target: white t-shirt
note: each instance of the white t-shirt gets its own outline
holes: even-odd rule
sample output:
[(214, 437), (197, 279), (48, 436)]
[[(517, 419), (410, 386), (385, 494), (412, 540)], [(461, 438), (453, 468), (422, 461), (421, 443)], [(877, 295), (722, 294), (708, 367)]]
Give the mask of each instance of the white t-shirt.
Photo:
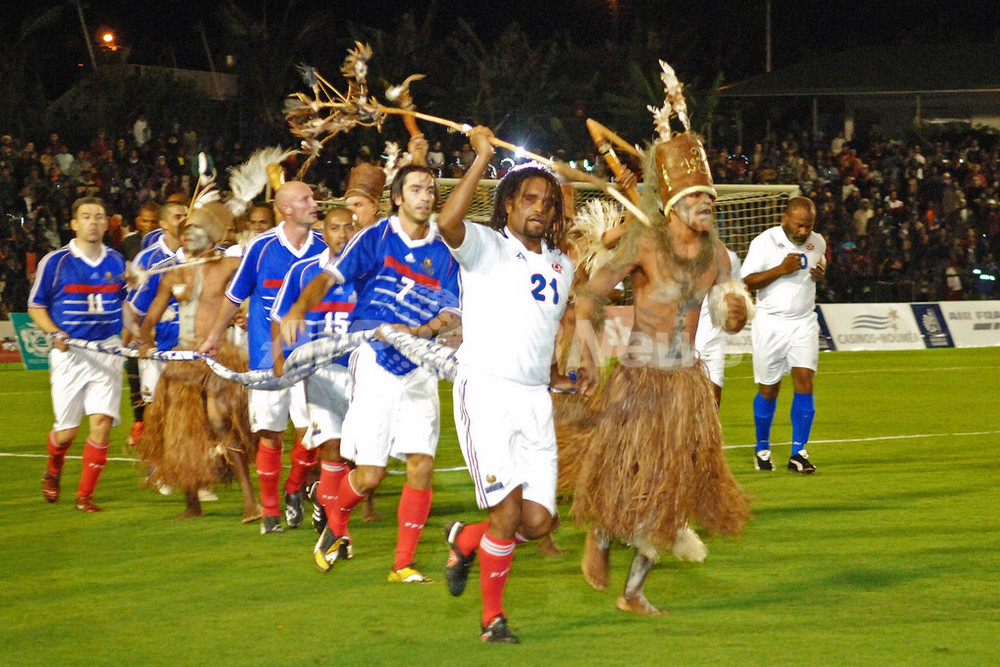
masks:
[(800, 257), (800, 270), (780, 277), (757, 292), (757, 304), (758, 312), (789, 319), (804, 317), (812, 313), (815, 306), (816, 285), (810, 274), (811, 269), (825, 261), (826, 243), (822, 236), (812, 231), (805, 244), (797, 246), (790, 241), (781, 226), (775, 226), (763, 232), (752, 241), (742, 266), (742, 277), (777, 267), (789, 253), (798, 253)]
[(573, 267), (569, 258), (560, 251), (549, 248), (544, 241), (542, 253), (531, 252), (509, 232), (501, 233), (481, 224), (465, 222), (466, 236), (461, 246), (450, 250), (460, 265), (463, 290), (462, 320), (463, 342), (457, 354), (464, 372), (485, 374), (528, 385), (548, 385), (556, 335), (568, 299), (573, 277)]
[[(712, 322), (708, 306), (709, 296), (707, 293), (702, 303), (698, 326), (695, 338), (695, 349), (703, 355), (710, 346), (725, 338), (726, 334), (721, 327), (715, 327)], [(731, 278), (737, 280), (741, 279), (741, 263), (736, 253), (726, 248), (731, 262)]]

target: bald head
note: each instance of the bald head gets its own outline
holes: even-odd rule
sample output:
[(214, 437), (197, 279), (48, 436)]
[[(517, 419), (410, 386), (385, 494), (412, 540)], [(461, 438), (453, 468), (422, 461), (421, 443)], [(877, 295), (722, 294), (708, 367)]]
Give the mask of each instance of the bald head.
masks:
[(274, 206), (283, 221), (289, 225), (299, 227), (311, 227), (317, 220), (317, 205), (313, 197), (312, 190), (306, 183), (299, 181), (289, 181), (281, 186), (275, 195)]

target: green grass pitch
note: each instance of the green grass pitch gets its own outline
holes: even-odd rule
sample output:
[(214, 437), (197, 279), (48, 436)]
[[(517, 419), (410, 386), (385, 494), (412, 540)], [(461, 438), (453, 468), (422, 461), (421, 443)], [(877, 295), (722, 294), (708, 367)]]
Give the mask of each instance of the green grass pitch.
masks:
[[(1000, 661), (1000, 489), (998, 395), (1000, 348), (883, 353), (828, 353), (821, 356), (816, 385), (816, 418), (809, 450), (819, 472), (810, 477), (753, 471), (752, 375), (748, 359), (731, 360), (721, 414), (731, 467), (755, 500), (753, 520), (739, 539), (706, 539), (711, 554), (703, 564), (679, 563), (665, 556), (648, 577), (646, 595), (670, 615), (647, 619), (618, 612), (614, 606), (632, 555), (623, 545), (612, 549), (612, 584), (604, 594), (591, 589), (578, 573), (583, 530), (566, 521), (555, 538), (571, 555), (544, 559), (530, 543), (518, 548), (506, 596), (507, 611), (522, 646), (489, 646), (478, 643), (478, 567), (464, 596), (451, 599), (441, 578), (447, 554), (441, 529), (450, 519), (480, 517), (466, 471), (437, 472), (433, 509), (418, 552), (418, 566), (439, 580), (425, 586), (387, 583), (395, 540), (395, 509), (402, 478), (390, 475), (375, 497), (383, 523), (352, 522), (356, 557), (323, 576), (313, 568), (311, 553), (316, 537), (308, 526), (276, 536), (260, 536), (257, 525), (241, 525), (239, 489), (221, 489), (200, 520), (176, 521), (184, 501), (139, 487), (143, 477), (125, 443), (130, 419), (113, 430), (110, 459), (95, 496), (106, 512), (83, 516), (70, 503), (80, 472), (81, 435), (65, 466), (63, 499), (51, 506), (40, 495), (46, 437), (51, 421), (47, 374), (7, 368), (0, 372), (3, 417), (0, 432), (0, 664), (142, 665), (223, 664), (509, 664), (982, 665)], [(450, 385), (442, 384), (443, 431), (437, 460), (440, 470), (462, 466), (451, 416)], [(780, 469), (788, 453), (791, 384), (786, 379), (772, 435)]]

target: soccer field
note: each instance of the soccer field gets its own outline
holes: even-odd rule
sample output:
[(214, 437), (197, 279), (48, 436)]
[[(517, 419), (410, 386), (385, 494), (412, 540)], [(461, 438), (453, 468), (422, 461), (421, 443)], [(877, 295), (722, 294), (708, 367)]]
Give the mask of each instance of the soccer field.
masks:
[(347, 664), (739, 664), (877, 664), (980, 665), (1000, 661), (1000, 424), (997, 393), (1000, 348), (881, 353), (823, 353), (816, 382), (817, 412), (809, 452), (819, 471), (802, 477), (782, 470), (789, 449), (791, 381), (782, 392), (772, 434), (779, 472), (753, 471), (752, 372), (748, 358), (729, 367), (721, 414), (731, 467), (754, 498), (754, 518), (741, 537), (705, 539), (711, 553), (702, 564), (680, 563), (667, 556), (650, 573), (645, 594), (670, 614), (651, 619), (624, 614), (613, 606), (632, 558), (630, 549), (612, 548), (612, 583), (604, 594), (590, 589), (578, 572), (584, 531), (566, 520), (555, 541), (571, 555), (544, 559), (532, 543), (518, 548), (506, 596), (507, 611), (521, 646), (480, 645), (478, 567), (463, 598), (451, 598), (441, 577), (447, 554), (441, 528), (450, 520), (477, 517), (471, 483), (462, 466), (451, 417), (450, 385), (442, 384), (443, 427), (433, 508), (417, 555), (419, 567), (438, 580), (425, 586), (387, 583), (395, 540), (395, 509), (402, 477), (389, 476), (376, 497), (383, 523), (351, 522), (356, 556), (324, 575), (316, 571), (310, 554), (316, 537), (308, 526), (281, 535), (261, 536), (257, 525), (242, 525), (239, 489), (219, 489), (220, 501), (203, 505), (207, 516), (183, 522), (170, 519), (183, 509), (183, 499), (139, 488), (143, 477), (125, 443), (130, 421), (113, 429), (109, 460), (94, 498), (107, 511), (87, 516), (74, 510), (71, 502), (79, 474), (83, 435), (69, 452), (60, 503), (48, 505), (39, 492), (51, 419), (47, 373), (0, 370), (3, 418), (0, 434), (0, 480), (3, 527), (0, 539), (0, 664)]

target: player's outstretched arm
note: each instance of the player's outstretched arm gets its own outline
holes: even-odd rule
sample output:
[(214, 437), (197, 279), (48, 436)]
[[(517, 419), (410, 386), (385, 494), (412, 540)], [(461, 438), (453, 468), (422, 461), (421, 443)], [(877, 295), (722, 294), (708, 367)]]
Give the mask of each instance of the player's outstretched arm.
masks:
[(290, 345), (294, 344), (300, 335), (306, 332), (305, 313), (317, 305), (322, 299), (337, 282), (336, 277), (327, 271), (322, 271), (306, 285), (301, 294), (282, 319), (280, 327), (281, 338)]
[(441, 211), (437, 223), (440, 234), (449, 247), (456, 248), (461, 246), (465, 236), (465, 227), (464, 218), (472, 202), (478, 182), (485, 172), (494, 153), (490, 139), (494, 136), (489, 128), (478, 126), (469, 131), (468, 135), (472, 146), (476, 152), (476, 158), (466, 173), (453, 190)]

